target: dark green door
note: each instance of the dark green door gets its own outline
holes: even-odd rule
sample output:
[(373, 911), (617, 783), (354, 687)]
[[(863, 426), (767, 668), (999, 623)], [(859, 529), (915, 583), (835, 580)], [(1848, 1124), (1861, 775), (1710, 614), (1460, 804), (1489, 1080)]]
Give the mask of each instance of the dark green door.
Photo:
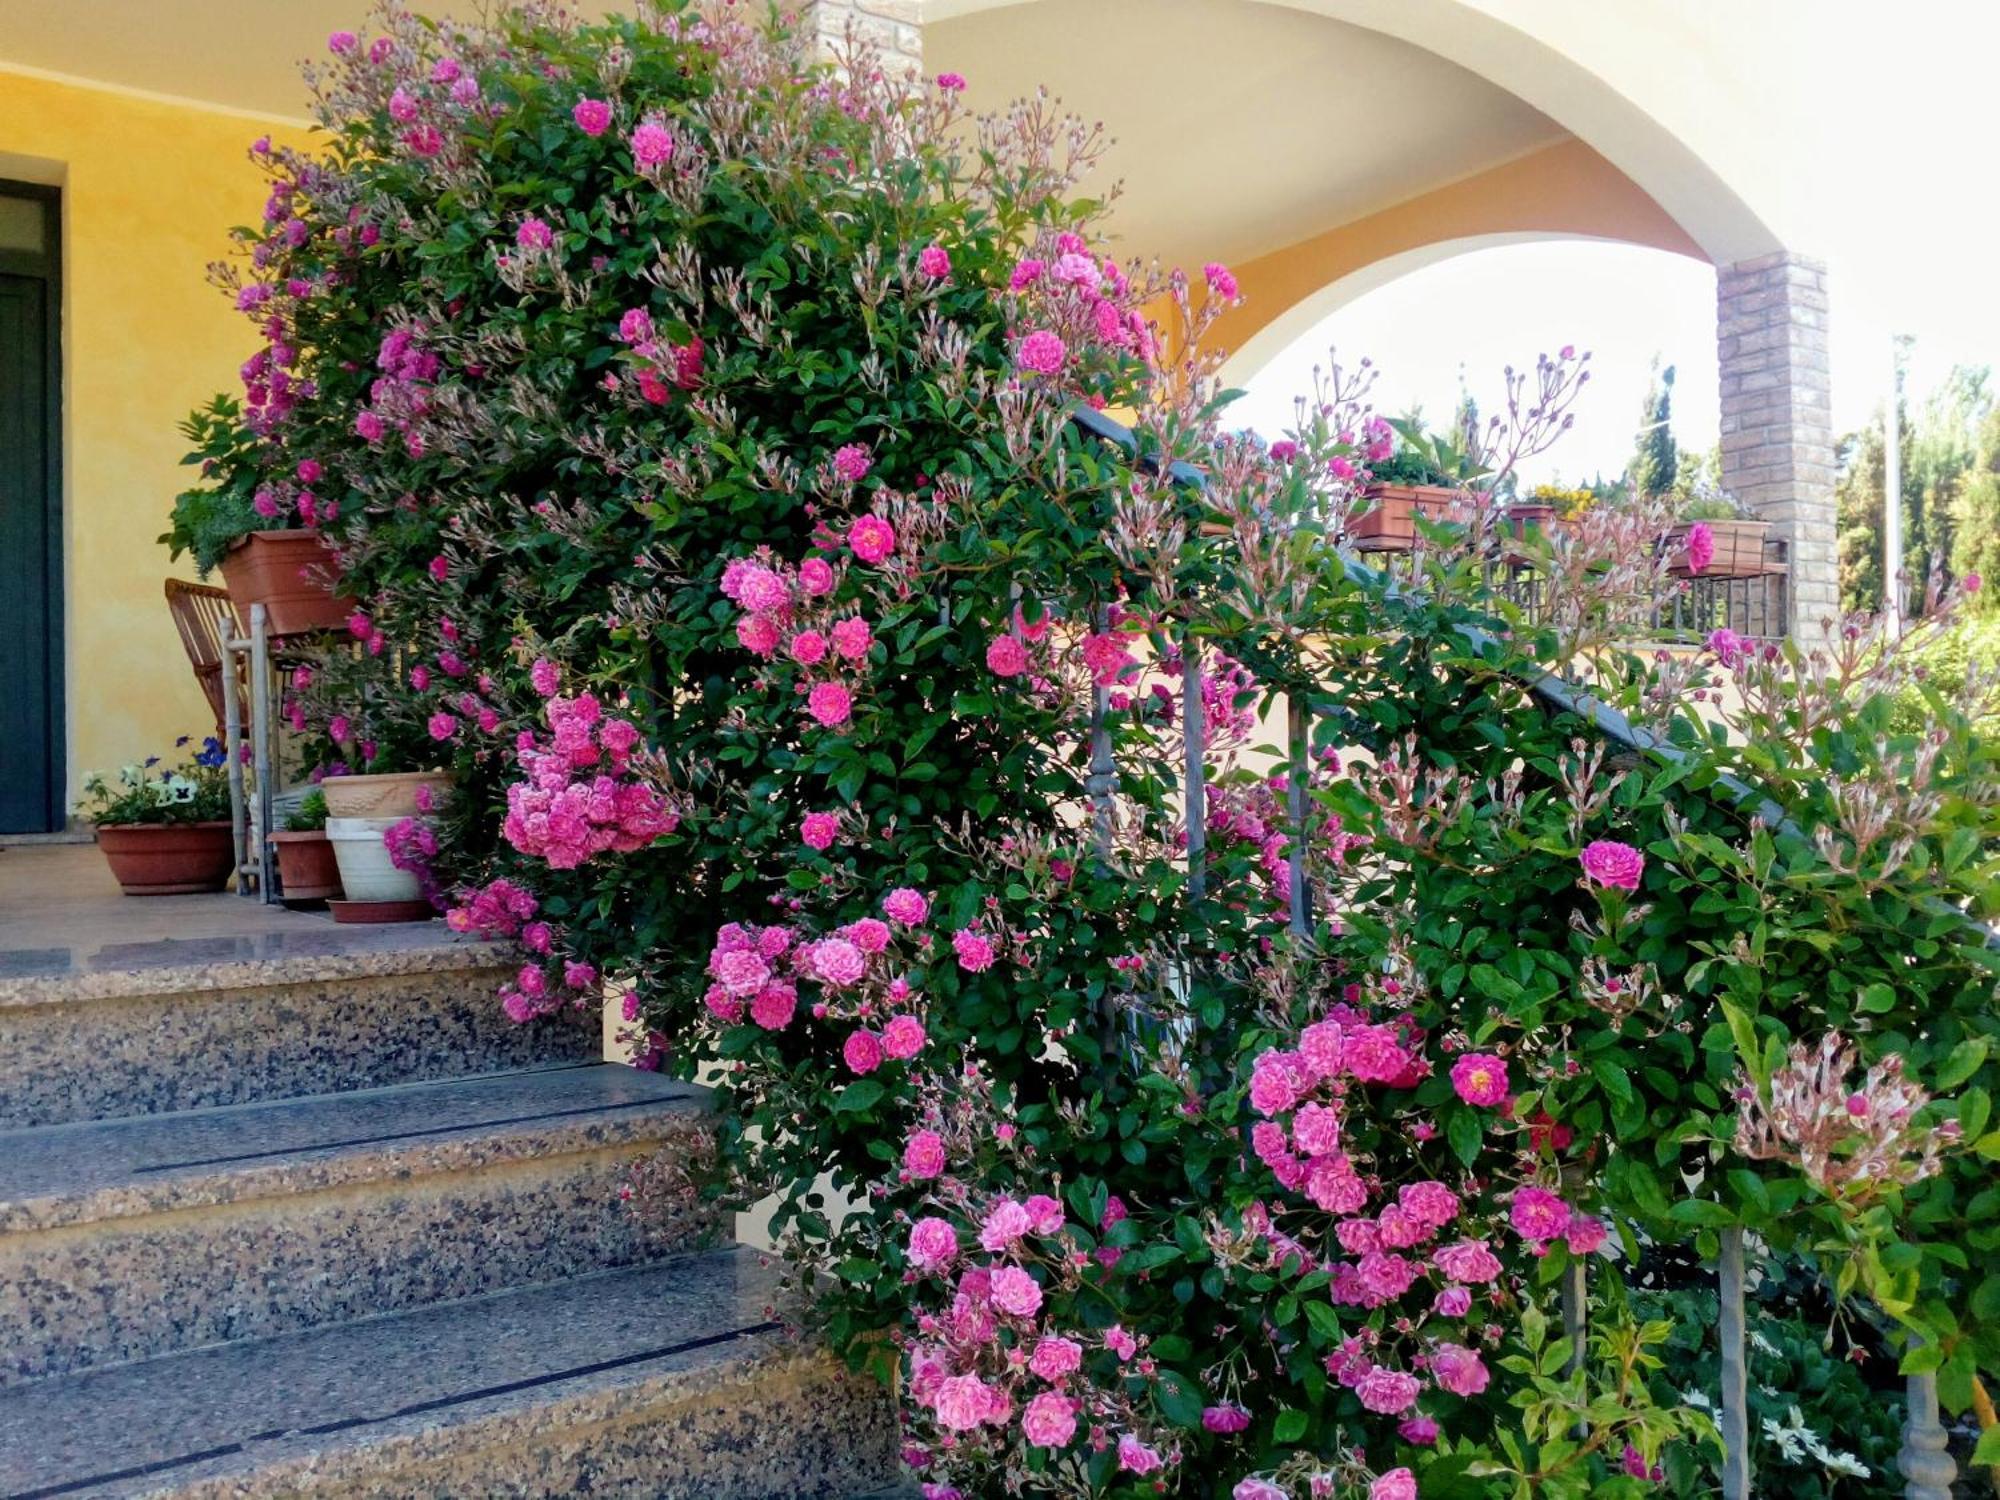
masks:
[(0, 833), (49, 832), (62, 826), (65, 814), (61, 615), (61, 538), (58, 469), (59, 402), (57, 364), (56, 204), (53, 191), (0, 185)]

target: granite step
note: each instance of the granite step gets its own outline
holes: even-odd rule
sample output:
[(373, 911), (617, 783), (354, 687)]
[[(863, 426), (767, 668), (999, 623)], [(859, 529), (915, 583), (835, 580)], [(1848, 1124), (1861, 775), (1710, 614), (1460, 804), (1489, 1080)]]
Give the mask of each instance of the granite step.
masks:
[(602, 1056), (601, 1026), (596, 1015), (520, 1026), (507, 1020), (494, 996), (519, 959), (507, 947), (452, 937), (437, 924), (413, 934), (383, 928), (383, 936), (327, 924), (324, 929), (137, 944), (123, 962), (114, 944), (93, 955), (94, 968), (0, 977), (0, 1129), (178, 1111), (590, 1060)]
[(0, 1492), (21, 1499), (152, 1496), (191, 1500), (268, 1497), (647, 1497), (656, 1500), (842, 1500), (882, 1491), (896, 1482), (896, 1430), (888, 1393), (785, 1334), (774, 1313), (775, 1279), (753, 1252), (733, 1248), (268, 1339), (212, 1348), (0, 1390)]
[(711, 1134), (705, 1090), (656, 1075), (600, 1062), (177, 1113), (0, 1131), (0, 1386), (237, 1339), (252, 1338), (658, 1259), (712, 1238), (717, 1214), (697, 1203), (623, 1202), (640, 1157), (678, 1161), (706, 1147)]

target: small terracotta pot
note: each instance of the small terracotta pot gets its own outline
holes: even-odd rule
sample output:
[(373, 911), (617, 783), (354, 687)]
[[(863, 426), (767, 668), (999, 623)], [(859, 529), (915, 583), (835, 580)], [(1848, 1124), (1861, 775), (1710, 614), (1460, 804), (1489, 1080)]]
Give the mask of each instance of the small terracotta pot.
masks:
[(277, 850), (283, 899), (288, 902), (338, 898), (342, 893), (342, 886), (333, 846), (324, 830), (276, 831), (271, 836)]
[[(450, 786), (450, 773), (439, 770), (417, 772), (335, 776), (325, 778), (320, 784), (331, 818), (398, 818), (423, 815), (438, 808)], [(433, 790), (432, 806), (427, 811), (418, 804), (418, 789), (427, 786)]]
[(1348, 535), (1364, 551), (1407, 551), (1416, 540), (1415, 518), (1420, 514), (1429, 521), (1446, 519), (1453, 506), (1466, 498), (1462, 492), (1445, 487), (1369, 484), (1361, 494), (1374, 505), (1354, 521)]
[(334, 592), (316, 577), (333, 569), (332, 555), (316, 528), (252, 532), (226, 555), (219, 567), (232, 602), (247, 626), (251, 605), (264, 604), (269, 632), (278, 636), (340, 628), (355, 607), (355, 600)]
[(124, 894), (133, 896), (164, 895), (222, 891), (227, 884), (235, 861), (231, 825), (226, 821), (173, 824), (108, 824), (97, 827), (96, 840)]

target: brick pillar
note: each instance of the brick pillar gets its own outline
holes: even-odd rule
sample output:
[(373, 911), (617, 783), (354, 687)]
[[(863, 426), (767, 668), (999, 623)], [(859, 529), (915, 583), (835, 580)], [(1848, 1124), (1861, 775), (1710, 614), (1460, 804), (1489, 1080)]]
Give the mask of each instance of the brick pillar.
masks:
[(1821, 621), (1839, 614), (1839, 597), (1827, 326), (1828, 298), (1823, 263), (1783, 251), (1724, 267), (1718, 270), (1718, 324), (1723, 487), (1772, 524), (1772, 535), (1787, 543), (1791, 634), (1802, 640), (1817, 640)]
[(817, 35), (820, 55), (830, 56), (852, 28), (854, 36), (879, 48), (885, 70), (922, 71), (922, 44), (919, 12), (920, 0), (806, 0), (799, 10), (807, 33)]

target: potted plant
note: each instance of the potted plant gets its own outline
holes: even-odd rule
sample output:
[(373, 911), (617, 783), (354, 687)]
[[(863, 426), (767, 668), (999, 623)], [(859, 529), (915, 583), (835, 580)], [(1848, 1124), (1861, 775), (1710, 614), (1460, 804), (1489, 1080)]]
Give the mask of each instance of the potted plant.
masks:
[(286, 821), (285, 828), (272, 834), (278, 857), (282, 894), (285, 901), (314, 901), (340, 897), (342, 886), (334, 849), (326, 833), (328, 810), (325, 795), (319, 788), (312, 789)]
[(1415, 519), (1419, 514), (1430, 520), (1444, 520), (1454, 504), (1462, 503), (1466, 495), (1448, 471), (1426, 450), (1406, 442), (1387, 458), (1369, 466), (1369, 481), (1360, 492), (1372, 505), (1353, 520), (1348, 534), (1363, 551), (1406, 550), (1416, 541)]
[(266, 474), (267, 444), (245, 425), (238, 401), (220, 396), (182, 422), (180, 430), (194, 446), (181, 462), (199, 466), (204, 482), (181, 492), (175, 499), (170, 529), (159, 538), (175, 560), (189, 553), (203, 578), (219, 567), (234, 606), (246, 619), (253, 604), (263, 604), (269, 630), (278, 636), (340, 627), (355, 604), (335, 591), (330, 581), (335, 564), (324, 540), (312, 522), (320, 514), (310, 484), (319, 478), (318, 466), (308, 460), (281, 477)]
[[(235, 863), (224, 749), (212, 735), (203, 741), (201, 749), (178, 766), (162, 768), (159, 756), (120, 769), (114, 782), (99, 772), (89, 776), (77, 811), (96, 827), (96, 839), (125, 895), (140, 896), (220, 891), (226, 886)], [(190, 737), (181, 737), (176, 748), (187, 747)]]
[[(1765, 543), (1770, 523), (1745, 512), (1732, 497), (1720, 491), (1710, 490), (1698, 493), (1679, 507), (1676, 522), (1667, 532), (1664, 544), (1673, 560), (1669, 571), (1684, 576), (1739, 578), (1760, 576), (1774, 567), (1765, 560)], [(1707, 526), (1714, 550), (1705, 567), (1695, 568), (1689, 555), (1688, 538), (1696, 524)]]

